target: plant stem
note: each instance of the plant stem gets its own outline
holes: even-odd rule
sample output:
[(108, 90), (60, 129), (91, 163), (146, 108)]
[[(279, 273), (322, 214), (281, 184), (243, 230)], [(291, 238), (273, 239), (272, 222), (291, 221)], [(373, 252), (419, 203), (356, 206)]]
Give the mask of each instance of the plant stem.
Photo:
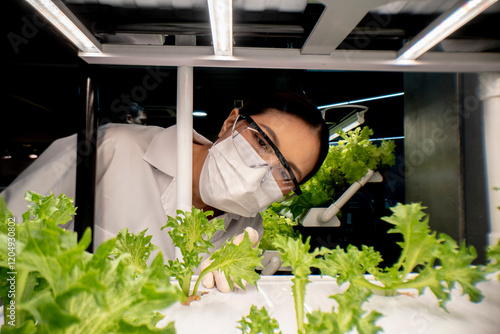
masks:
[(419, 276), (417, 276), (417, 278), (401, 283), (398, 288), (401, 289), (406, 289), (411, 288), (419, 290), (425, 287), (431, 286), (433, 283), (433, 278), (427, 278), (423, 279)]
[(369, 290), (376, 291), (374, 290), (381, 291), (386, 291), (389, 289), (388, 288), (384, 286), (380, 286), (372, 283), (367, 280), (363, 277), (358, 278), (354, 279), (353, 279), (351, 283), (355, 285), (361, 286), (364, 287)]
[[(17, 292), (17, 296), (20, 296), (16, 302), (18, 305), (22, 301), (28, 300), (33, 289), (33, 286), (26, 287), (28, 281), (29, 271), (23, 269), (19, 269), (17, 273), (16, 282)], [(25, 321), (26, 311), (21, 311), (16, 320), (16, 324), (21, 324)], [(8, 312), (4, 311), (5, 319)], [(32, 291), (25, 292), (25, 289), (26, 288)], [(6, 318), (4, 323), (8, 323)]]
[(189, 295), (191, 280), (192, 275), (187, 275), (189, 276), (184, 277), (181, 283), (181, 289), (183, 293), (187, 296), (189, 296)]
[(196, 295), (199, 287), (199, 284), (201, 283), (201, 279), (210, 271), (205, 270), (208, 268), (212, 271), (212, 269), (210, 269), (210, 267), (207, 267), (206, 269), (201, 272), (196, 281), (194, 286), (192, 295)]
[(304, 333), (304, 302), (306, 290), (306, 285), (308, 281), (307, 275), (306, 277), (299, 277), (295, 276), (291, 281), (295, 283), (292, 287), (292, 291), (294, 298), (296, 315), (297, 323), (297, 332), (301, 334)]

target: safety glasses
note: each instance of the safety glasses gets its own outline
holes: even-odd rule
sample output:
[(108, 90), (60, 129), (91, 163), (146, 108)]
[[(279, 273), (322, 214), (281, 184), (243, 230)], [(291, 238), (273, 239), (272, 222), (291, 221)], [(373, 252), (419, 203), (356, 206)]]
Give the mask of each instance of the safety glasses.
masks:
[[(267, 168), (268, 170), (265, 177), (273, 176), (285, 196), (292, 191), (297, 195), (301, 194), (300, 187), (292, 170), (287, 161), (277, 147), (267, 135), (250, 116), (246, 116), (240, 114), (233, 125), (232, 134), (232, 140), (239, 155), (247, 166), (253, 168)], [(256, 159), (254, 153), (256, 152), (261, 159)], [(242, 140), (243, 138), (250, 146), (245, 144)], [(253, 150), (254, 152), (249, 152), (249, 150)]]

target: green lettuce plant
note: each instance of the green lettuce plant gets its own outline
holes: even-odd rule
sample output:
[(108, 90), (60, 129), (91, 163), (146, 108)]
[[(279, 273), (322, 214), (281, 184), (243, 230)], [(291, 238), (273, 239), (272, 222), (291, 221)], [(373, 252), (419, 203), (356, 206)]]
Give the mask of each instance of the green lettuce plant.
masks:
[[(399, 289), (415, 288), (422, 294), (427, 287), (435, 294), (441, 307), (445, 308), (445, 304), (451, 299), (451, 290), (459, 284), (472, 302), (480, 302), (483, 296), (476, 284), (485, 280), (485, 273), (481, 268), (472, 265), (472, 261), (478, 256), (474, 247), (467, 247), (464, 242), (459, 246), (452, 238), (445, 234), (440, 234), (438, 238), (435, 232), (431, 231), (428, 224), (430, 218), (421, 210), (425, 209), (419, 203), (405, 205), (401, 204), (391, 208), (392, 216), (381, 218), (394, 226), (388, 233), (397, 233), (402, 235), (403, 241), (397, 243), (401, 248), (401, 253), (398, 261), (392, 266), (388, 268), (380, 268), (379, 263), (383, 261), (381, 255), (371, 247), (363, 246), (361, 250), (351, 245), (345, 250), (338, 247), (326, 256), (320, 269), (323, 274), (336, 277), (339, 284), (346, 282), (374, 291), (383, 291), (388, 295), (394, 295)], [(375, 284), (367, 280), (366, 273), (372, 274), (374, 279), (381, 284)]]
[[(157, 328), (156, 324), (164, 317), (155, 310), (163, 309), (183, 298), (179, 290), (169, 282), (169, 277), (163, 267), (163, 258), (160, 252), (152, 261), (150, 266), (146, 264), (153, 249), (144, 231), (136, 235), (129, 234), (127, 230), (121, 231), (118, 236), (101, 244), (93, 255), (86, 250), (91, 241), (91, 232), (88, 228), (78, 242), (76, 232), (63, 229), (57, 225), (67, 223), (76, 212), (71, 199), (63, 195), (57, 197), (53, 195), (43, 196), (34, 192), (26, 192), (26, 200), (33, 203), (23, 217), (23, 223), (16, 223), (2, 196), (0, 205), (0, 296), (5, 307), (3, 332), (10, 333), (175, 333), (173, 322), (163, 328)], [(15, 289), (7, 282), (11, 278), (15, 281)], [(7, 306), (14, 305), (16, 310), (11, 313)]]
[(279, 325), (276, 319), (270, 317), (265, 307), (259, 309), (254, 305), (252, 305), (248, 316), (244, 317), (238, 322), (241, 325), (237, 328), (240, 329), (243, 334), (281, 334), (281, 331), (279, 331)]
[(373, 132), (369, 127), (363, 127), (347, 132), (340, 132), (341, 138), (336, 145), (331, 145), (326, 158), (318, 172), (309, 180), (301, 186), (302, 194), (281, 202), (274, 203), (262, 214), (264, 221), (264, 234), (260, 246), (263, 250), (274, 250), (273, 241), (276, 234), (284, 235), (297, 239), (299, 235), (294, 228), (301, 217), (311, 208), (328, 206), (348, 188), (352, 183), (361, 179), (369, 169), (375, 170), (392, 166), (395, 161), (394, 149), (396, 144), (392, 141), (381, 141), (380, 146), (369, 140)]
[(263, 218), (263, 222), (264, 232), (260, 242), (259, 247), (264, 250), (275, 250), (276, 248), (274, 241), (277, 236), (289, 237), (295, 239), (300, 238), (300, 233), (293, 228), (298, 225), (297, 221), (283, 215), (281, 215), (274, 210), (273, 205), (265, 211), (261, 213)]
[(311, 252), (310, 251), (309, 237), (304, 243), (301, 239), (286, 238), (279, 236), (275, 240), (275, 244), (283, 261), (283, 265), (292, 267), (292, 273), (294, 277), (292, 280), (293, 284), (292, 288), (292, 292), (294, 299), (298, 333), (304, 333), (304, 305), (306, 290), (306, 286), (309, 282), (309, 276), (311, 273), (311, 268), (321, 266), (321, 261), (320, 257), (330, 252), (330, 250), (324, 247), (318, 248)]
[(358, 128), (347, 133), (340, 131), (341, 138), (336, 145), (331, 145), (326, 158), (318, 172), (309, 180), (301, 186), (302, 195), (293, 197), (280, 203), (273, 204), (270, 208), (277, 213), (293, 219), (300, 218), (309, 208), (326, 206), (342, 194), (353, 182), (358, 181), (367, 173), (368, 169), (375, 170), (391, 166), (396, 162), (394, 153), (395, 145), (394, 141), (381, 141), (380, 146), (369, 140), (374, 131), (368, 127)]
[[(393, 215), (382, 219), (394, 226), (388, 233), (396, 233), (402, 235), (402, 241), (397, 244), (402, 248), (399, 260), (390, 268), (381, 268), (382, 256), (372, 247), (364, 246), (360, 249), (351, 245), (344, 249), (338, 247), (332, 251), (323, 247), (310, 251), (309, 238), (304, 242), (299, 238), (276, 236), (274, 241), (284, 264), (292, 267), (293, 280), (292, 291), (294, 301), (298, 333), (347, 333), (355, 330), (362, 334), (375, 334), (382, 330), (375, 322), (383, 315), (375, 311), (367, 313), (361, 308), (375, 291), (382, 291), (388, 296), (394, 295), (404, 289), (413, 288), (421, 294), (427, 289), (434, 293), (440, 306), (444, 309), (451, 296), (452, 289), (459, 285), (472, 302), (481, 302), (483, 295), (476, 285), (486, 279), (486, 274), (500, 270), (500, 244), (489, 249), (490, 262), (486, 267), (472, 265), (472, 261), (478, 256), (474, 247), (467, 247), (463, 242), (460, 246), (450, 237), (444, 234), (437, 236), (429, 227), (429, 217), (422, 211), (426, 209), (419, 204), (399, 204), (392, 208)], [(311, 268), (319, 268), (322, 274), (334, 277), (338, 285), (349, 284), (345, 292), (330, 296), (338, 302), (331, 312), (314, 311), (304, 315), (304, 301)], [(251, 333), (258, 333), (258, 327)], [(371, 278), (365, 274), (372, 274)]]
[(164, 228), (172, 228), (169, 232), (173, 242), (181, 251), (182, 259), (169, 260), (166, 268), (178, 281), (185, 296), (196, 296), (203, 277), (212, 271), (219, 270), (223, 271), (231, 289), (234, 288), (235, 283), (245, 290), (245, 282), (255, 285), (260, 276), (255, 271), (255, 266), (261, 266), (261, 261), (259, 257), (261, 250), (253, 246), (246, 231), (243, 241), (239, 245), (235, 245), (231, 240), (224, 243), (222, 247), (214, 251), (209, 258), (212, 262), (199, 274), (191, 293), (190, 288), (191, 280), (195, 269), (201, 265), (203, 254), (208, 254), (213, 245), (210, 241), (215, 232), (224, 228), (224, 223), (223, 219), (208, 220), (208, 216), (214, 215), (212, 211), (204, 212), (193, 207), (190, 213), (178, 209), (176, 218), (170, 216)]

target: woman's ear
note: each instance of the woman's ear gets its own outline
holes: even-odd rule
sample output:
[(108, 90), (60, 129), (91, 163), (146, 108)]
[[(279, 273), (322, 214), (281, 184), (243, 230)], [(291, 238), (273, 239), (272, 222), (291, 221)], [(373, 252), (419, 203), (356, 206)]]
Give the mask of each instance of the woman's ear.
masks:
[(225, 132), (232, 128), (233, 125), (239, 115), (239, 110), (240, 109), (236, 108), (234, 109), (233, 109), (228, 117), (224, 122), (220, 131), (218, 135), (219, 138), (223, 136)]

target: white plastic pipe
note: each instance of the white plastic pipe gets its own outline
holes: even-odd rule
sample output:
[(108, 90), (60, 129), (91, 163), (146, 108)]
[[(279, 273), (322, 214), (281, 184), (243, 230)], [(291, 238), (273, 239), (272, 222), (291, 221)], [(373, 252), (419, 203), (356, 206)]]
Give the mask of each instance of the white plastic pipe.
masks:
[(279, 255), (275, 255), (277, 256), (273, 256), (269, 262), (262, 271), (261, 274), (262, 275), (273, 275), (278, 271), (282, 264), (282, 261)]
[(184, 210), (191, 210), (192, 204), (192, 155), (193, 133), (193, 118), (192, 114), (193, 108), (193, 67), (187, 66), (179, 66), (177, 73), (177, 171), (176, 175), (177, 179), (176, 189), (177, 197), (177, 209)]
[(369, 169), (367, 173), (359, 181), (355, 181), (341, 196), (341, 197), (319, 216), (318, 219), (320, 223), (325, 223), (331, 220), (349, 200), (354, 194), (370, 180), (374, 173), (374, 171)]
[[(177, 73), (177, 151), (176, 191), (177, 199), (176, 208), (185, 211), (190, 211), (192, 206), (192, 155), (193, 133), (193, 121), (192, 117), (193, 105), (193, 68), (189, 66), (179, 66)], [(175, 251), (175, 258), (182, 259), (181, 251), (176, 246)]]
[(500, 188), (500, 72), (498, 73), (480, 73), (479, 80), (480, 97), (483, 103), (484, 131), (484, 143), (485, 147), (487, 171), (488, 203), (490, 213), (489, 218), (490, 224), (489, 245), (497, 244), (500, 239), (500, 205), (500, 190), (495, 190), (495, 187)]

